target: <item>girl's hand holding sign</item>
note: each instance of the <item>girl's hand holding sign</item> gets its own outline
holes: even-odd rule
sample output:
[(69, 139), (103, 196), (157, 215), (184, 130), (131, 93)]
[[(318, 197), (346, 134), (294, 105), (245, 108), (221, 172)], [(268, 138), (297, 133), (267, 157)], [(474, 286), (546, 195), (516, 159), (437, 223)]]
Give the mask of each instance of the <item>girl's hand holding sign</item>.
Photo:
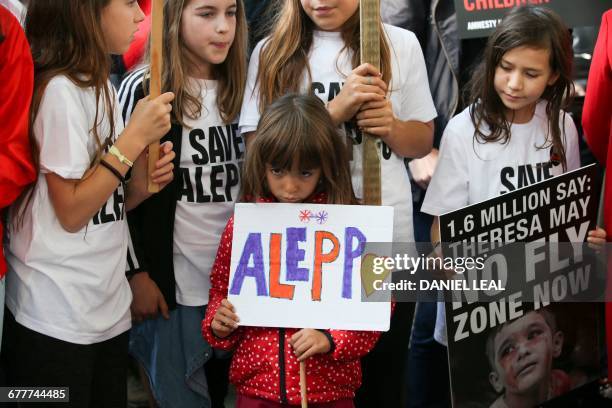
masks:
[(223, 299), (212, 321), (211, 328), (215, 335), (220, 338), (224, 338), (232, 334), (238, 327), (239, 318), (235, 312), (235, 308), (227, 299)]

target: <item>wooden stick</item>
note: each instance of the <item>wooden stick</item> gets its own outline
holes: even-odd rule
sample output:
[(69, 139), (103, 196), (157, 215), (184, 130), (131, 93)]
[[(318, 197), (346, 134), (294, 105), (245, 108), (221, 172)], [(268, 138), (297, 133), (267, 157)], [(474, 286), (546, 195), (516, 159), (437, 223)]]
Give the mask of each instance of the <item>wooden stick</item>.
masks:
[[(153, 99), (157, 97), (161, 94), (161, 79), (163, 67), (163, 46), (162, 42), (163, 36), (163, 14), (164, 0), (152, 0), (151, 50), (150, 71), (151, 76), (150, 81), (150, 93), (149, 98)], [(148, 185), (148, 191), (152, 193), (159, 193), (159, 184), (153, 183), (150, 176), (155, 169), (155, 164), (159, 158), (160, 142), (154, 142), (148, 146), (148, 171), (147, 175)]]
[[(380, 4), (379, 0), (360, 0), (360, 21), (361, 41), (360, 45), (361, 55), (360, 54), (361, 63), (370, 63), (380, 70)], [(363, 157), (362, 161), (363, 181), (363, 202), (367, 205), (381, 205), (382, 201), (381, 196), (381, 166), (379, 152), (379, 144), (378, 139), (364, 132), (363, 145)]]
[(300, 382), (301, 402), (301, 406), (302, 408), (306, 408), (308, 407), (307, 398), (306, 377), (306, 365), (305, 361), (301, 361), (303, 362), (300, 362)]

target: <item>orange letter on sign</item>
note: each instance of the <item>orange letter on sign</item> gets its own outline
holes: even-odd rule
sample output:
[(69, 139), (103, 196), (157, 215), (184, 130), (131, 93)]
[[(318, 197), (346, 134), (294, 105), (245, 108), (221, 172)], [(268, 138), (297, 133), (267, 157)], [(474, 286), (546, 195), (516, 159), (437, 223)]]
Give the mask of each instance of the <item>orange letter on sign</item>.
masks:
[[(336, 260), (339, 254), (339, 242), (337, 237), (331, 233), (326, 231), (317, 231), (315, 234), (315, 249), (314, 270), (312, 288), (312, 300), (321, 301), (322, 277), (322, 263), (330, 263)], [(323, 243), (326, 239), (332, 242), (333, 247), (329, 253), (323, 255)]]
[(294, 285), (282, 284), (280, 282), (280, 275), (281, 257), (280, 252), (282, 235), (277, 233), (272, 233), (270, 237), (270, 297), (278, 298), (293, 299), (294, 293)]

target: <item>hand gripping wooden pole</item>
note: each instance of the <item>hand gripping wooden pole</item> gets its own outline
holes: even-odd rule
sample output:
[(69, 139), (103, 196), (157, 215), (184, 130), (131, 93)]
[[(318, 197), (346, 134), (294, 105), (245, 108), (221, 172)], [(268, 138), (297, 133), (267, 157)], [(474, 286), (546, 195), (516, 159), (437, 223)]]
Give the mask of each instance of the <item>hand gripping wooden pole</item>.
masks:
[[(161, 79), (163, 67), (163, 47), (162, 49), (164, 0), (152, 0), (152, 8), (151, 45), (150, 76), (150, 93), (149, 98), (153, 99), (157, 97), (161, 94)], [(151, 194), (159, 192), (159, 185), (152, 182), (151, 175), (155, 168), (155, 164), (159, 158), (159, 152), (160, 146), (159, 142), (154, 142), (148, 146), (148, 163), (147, 180), (148, 190)]]
[[(361, 37), (360, 47), (361, 53), (360, 57), (361, 63), (369, 63), (380, 69), (380, 0), (360, 0), (360, 27)], [(363, 180), (363, 203), (367, 205), (381, 205), (381, 167), (378, 144), (377, 146), (378, 139), (364, 132), (363, 137), (363, 158), (362, 162)]]

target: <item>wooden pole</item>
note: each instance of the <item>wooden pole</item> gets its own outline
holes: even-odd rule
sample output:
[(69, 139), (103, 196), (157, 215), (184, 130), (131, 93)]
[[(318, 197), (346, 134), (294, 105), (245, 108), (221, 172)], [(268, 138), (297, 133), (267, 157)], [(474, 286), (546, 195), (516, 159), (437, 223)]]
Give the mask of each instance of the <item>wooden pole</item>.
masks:
[[(360, 54), (361, 63), (370, 63), (378, 69), (380, 69), (380, 0), (360, 0), (360, 22), (361, 40), (360, 44), (361, 56)], [(379, 152), (379, 139), (365, 133), (363, 135), (363, 203), (367, 205), (381, 205), (381, 168)]]
[[(157, 97), (161, 94), (161, 79), (163, 68), (163, 24), (164, 0), (152, 0), (152, 10), (151, 14), (152, 18), (151, 35), (150, 86), (150, 94), (148, 98), (153, 99)], [(150, 174), (155, 170), (155, 164), (159, 158), (159, 152), (160, 146), (159, 142), (154, 142), (148, 146), (148, 170), (147, 174), (148, 186), (148, 191), (152, 193), (159, 193), (159, 185), (152, 182)]]
[(307, 398), (306, 377), (306, 365), (305, 361), (301, 361), (303, 362), (300, 362), (300, 382), (301, 402), (301, 406), (302, 408), (306, 408), (308, 407)]

